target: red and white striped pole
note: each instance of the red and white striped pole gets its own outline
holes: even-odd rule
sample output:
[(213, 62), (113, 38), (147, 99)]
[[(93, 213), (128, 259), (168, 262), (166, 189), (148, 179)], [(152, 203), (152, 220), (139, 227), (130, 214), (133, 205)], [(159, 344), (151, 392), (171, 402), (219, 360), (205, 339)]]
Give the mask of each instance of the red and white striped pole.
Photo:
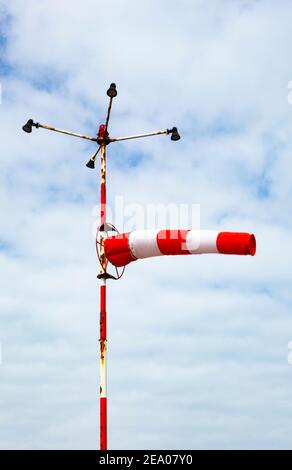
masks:
[[(107, 264), (108, 260), (106, 254), (106, 241), (108, 234), (108, 225), (106, 221), (106, 146), (111, 143), (145, 137), (163, 135), (170, 135), (171, 141), (178, 141), (180, 137), (176, 127), (169, 129), (124, 137), (109, 139), (108, 128), (113, 98), (117, 96), (116, 84), (112, 82), (107, 92), (110, 99), (105, 124), (100, 126), (97, 138), (77, 133), (38, 123), (30, 119), (27, 122), (22, 128), (26, 133), (31, 133), (33, 127), (46, 129), (52, 131), (84, 139), (98, 143), (99, 147), (86, 164), (88, 168), (94, 169), (97, 155), (101, 150), (101, 179), (100, 202), (101, 207), (100, 216), (100, 224), (98, 246), (98, 253), (101, 269), (99, 275), (97, 276), (100, 281), (100, 381), (100, 450), (107, 450), (107, 363), (107, 331), (106, 327), (107, 323), (106, 302), (106, 281), (108, 278), (115, 279), (120, 279), (121, 276), (114, 277), (107, 272)], [(132, 260), (132, 258), (128, 262)]]
[(106, 392), (107, 388), (107, 324), (106, 301), (106, 270), (107, 262), (104, 249), (104, 242), (107, 233), (106, 230), (106, 142), (101, 142), (101, 183), (100, 198), (101, 204), (100, 219), (101, 223), (100, 232), (100, 262), (101, 266), (100, 279), (100, 450), (107, 450), (107, 396)]

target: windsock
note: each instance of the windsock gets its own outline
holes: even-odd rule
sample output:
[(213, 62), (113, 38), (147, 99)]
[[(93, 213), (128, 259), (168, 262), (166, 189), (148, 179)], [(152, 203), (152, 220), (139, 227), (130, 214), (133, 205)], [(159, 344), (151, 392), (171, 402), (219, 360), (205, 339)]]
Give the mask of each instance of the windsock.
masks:
[(195, 254), (212, 253), (254, 256), (256, 251), (256, 240), (253, 234), (237, 232), (222, 232), (206, 230), (137, 230), (129, 233), (125, 233), (107, 238), (104, 243), (106, 257), (115, 267), (121, 267), (126, 265), (135, 260), (152, 257), (166, 255), (178, 255)]

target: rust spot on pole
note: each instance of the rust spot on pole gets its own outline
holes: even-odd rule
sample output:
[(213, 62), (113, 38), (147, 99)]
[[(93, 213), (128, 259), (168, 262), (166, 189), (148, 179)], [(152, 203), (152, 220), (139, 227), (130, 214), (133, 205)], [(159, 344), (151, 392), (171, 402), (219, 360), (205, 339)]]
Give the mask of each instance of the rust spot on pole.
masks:
[(106, 340), (102, 340), (101, 338), (100, 343), (100, 353), (101, 361), (104, 362), (106, 349)]

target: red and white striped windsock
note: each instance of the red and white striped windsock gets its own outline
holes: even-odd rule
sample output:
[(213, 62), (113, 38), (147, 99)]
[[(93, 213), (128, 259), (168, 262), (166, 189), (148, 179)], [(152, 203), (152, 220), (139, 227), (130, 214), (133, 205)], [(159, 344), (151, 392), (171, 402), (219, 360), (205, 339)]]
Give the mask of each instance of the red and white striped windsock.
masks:
[(254, 256), (256, 251), (256, 243), (255, 236), (249, 233), (233, 232), (223, 232), (204, 230), (138, 230), (128, 233), (124, 233), (116, 236), (110, 237), (105, 240), (105, 253), (107, 258), (114, 266), (119, 267), (124, 266), (135, 260), (156, 256), (169, 255), (196, 254), (211, 253), (243, 255), (249, 255)]

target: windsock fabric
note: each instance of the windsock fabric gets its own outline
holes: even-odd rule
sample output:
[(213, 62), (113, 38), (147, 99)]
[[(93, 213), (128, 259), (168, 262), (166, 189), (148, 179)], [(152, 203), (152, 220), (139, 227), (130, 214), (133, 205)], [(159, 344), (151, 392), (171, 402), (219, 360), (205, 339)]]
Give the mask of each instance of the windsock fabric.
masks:
[(138, 259), (167, 255), (178, 255), (212, 253), (240, 255), (249, 255), (254, 256), (256, 251), (256, 243), (255, 236), (249, 233), (233, 232), (223, 232), (204, 230), (138, 230), (128, 233), (126, 233), (107, 238), (104, 245), (107, 259), (116, 267), (122, 267)]

